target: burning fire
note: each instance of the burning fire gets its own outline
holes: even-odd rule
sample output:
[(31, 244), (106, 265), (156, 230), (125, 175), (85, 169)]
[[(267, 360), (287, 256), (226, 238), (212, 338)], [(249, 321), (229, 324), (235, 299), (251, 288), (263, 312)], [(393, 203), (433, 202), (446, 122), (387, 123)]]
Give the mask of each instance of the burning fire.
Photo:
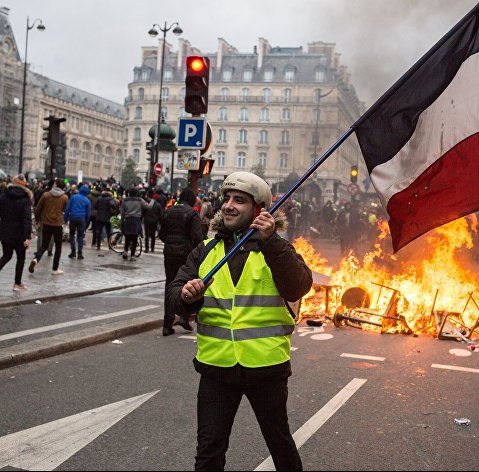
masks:
[[(399, 290), (400, 294), (396, 312), (404, 317), (409, 328), (415, 333), (435, 333), (436, 327), (432, 311), (440, 310), (459, 313), (468, 329), (473, 328), (479, 317), (479, 297), (471, 298), (479, 289), (479, 281), (477, 267), (475, 272), (468, 256), (473, 246), (473, 238), (477, 220), (475, 216), (471, 215), (438, 228), (412, 243), (408, 251), (402, 250), (396, 255), (387, 254), (381, 243), (389, 235), (387, 222), (379, 222), (380, 234), (373, 250), (365, 254), (361, 261), (351, 253), (340, 261), (339, 268), (332, 267), (325, 258), (315, 252), (311, 244), (302, 237), (295, 240), (293, 245), (313, 271), (330, 276), (329, 289), (328, 311), (331, 316), (341, 304), (341, 296), (347, 288), (360, 287), (370, 295), (370, 310), (384, 315), (394, 290)], [(325, 314), (325, 291), (313, 289), (303, 299), (301, 311), (303, 316)], [(378, 329), (374, 326), (363, 324), (363, 329)]]

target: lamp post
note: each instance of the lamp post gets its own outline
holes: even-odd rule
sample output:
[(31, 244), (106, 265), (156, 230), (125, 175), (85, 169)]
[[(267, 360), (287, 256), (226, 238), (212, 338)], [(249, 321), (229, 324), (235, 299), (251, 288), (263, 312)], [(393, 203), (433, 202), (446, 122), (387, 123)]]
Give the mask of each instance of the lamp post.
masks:
[(34, 27), (37, 22), (39, 22), (37, 29), (40, 31), (44, 31), (45, 27), (43, 24), (41, 19), (35, 19), (33, 23), (30, 25), (28, 16), (27, 18), (26, 37), (25, 49), (24, 66), (22, 97), (21, 124), (20, 142), (19, 157), (19, 174), (22, 173), (23, 159), (24, 128), (25, 112), (26, 81), (27, 77), (27, 61), (28, 43), (28, 39), (29, 31)]
[(168, 27), (166, 21), (163, 28), (157, 24), (153, 24), (152, 28), (148, 32), (149, 35), (154, 38), (159, 34), (159, 31), (163, 32), (163, 39), (161, 60), (160, 79), (159, 107), (157, 125), (157, 130), (156, 137), (157, 141), (155, 146), (154, 159), (151, 159), (150, 164), (150, 176), (154, 174), (153, 169), (155, 164), (158, 160), (159, 149), (160, 129), (161, 122), (163, 117), (162, 114), (162, 99), (163, 77), (165, 53), (165, 49), (166, 35), (169, 30), (173, 27), (173, 32), (176, 36), (180, 36), (183, 32), (178, 23), (178, 22), (173, 23)]

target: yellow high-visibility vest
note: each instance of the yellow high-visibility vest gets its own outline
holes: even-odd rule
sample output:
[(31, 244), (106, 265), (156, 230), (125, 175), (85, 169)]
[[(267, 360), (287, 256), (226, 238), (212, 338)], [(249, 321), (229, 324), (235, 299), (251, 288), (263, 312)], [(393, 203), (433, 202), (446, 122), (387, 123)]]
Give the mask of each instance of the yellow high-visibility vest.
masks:
[[(205, 292), (204, 303), (197, 315), (197, 344), (198, 350), (196, 358), (203, 363), (220, 367), (231, 367), (238, 363), (246, 367), (263, 367), (282, 363), (290, 360), (290, 339), (295, 323), (288, 310), (274, 283), (271, 272), (261, 252), (250, 252), (238, 284), (234, 286), (227, 263), (223, 265), (215, 275), (213, 282)], [(208, 254), (199, 269), (199, 277), (204, 278), (225, 255), (224, 241), (220, 241)], [(210, 240), (204, 240), (205, 246)]]

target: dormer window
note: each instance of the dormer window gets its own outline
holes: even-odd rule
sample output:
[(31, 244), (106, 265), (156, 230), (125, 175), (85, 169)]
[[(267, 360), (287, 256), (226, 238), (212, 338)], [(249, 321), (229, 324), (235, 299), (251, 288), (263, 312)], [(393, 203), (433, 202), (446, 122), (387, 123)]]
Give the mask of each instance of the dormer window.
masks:
[(285, 70), (285, 75), (284, 77), (286, 82), (293, 82), (295, 78), (295, 69), (293, 68), (289, 68)]
[(251, 69), (245, 69), (243, 73), (243, 81), (246, 82), (251, 82), (253, 77), (253, 70)]
[(273, 69), (268, 69), (264, 71), (264, 81), (267, 82), (271, 82), (273, 79), (274, 73)]
[(164, 73), (163, 77), (164, 81), (171, 81), (173, 77), (173, 73), (171, 69), (167, 69), (169, 70), (165, 70)]
[(222, 77), (223, 82), (230, 82), (232, 79), (232, 69), (225, 69), (227, 70), (223, 70)]

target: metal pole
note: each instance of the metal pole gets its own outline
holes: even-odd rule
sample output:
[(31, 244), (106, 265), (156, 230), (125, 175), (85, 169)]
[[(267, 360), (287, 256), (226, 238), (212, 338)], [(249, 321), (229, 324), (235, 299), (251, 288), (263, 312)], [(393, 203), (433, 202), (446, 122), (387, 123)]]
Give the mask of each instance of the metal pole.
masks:
[(23, 154), (24, 132), (25, 106), (26, 87), (27, 69), (27, 63), (28, 41), (28, 35), (31, 28), (29, 25), (29, 19), (27, 16), (26, 39), (25, 47), (24, 70), (23, 80), (22, 99), (21, 122), (20, 142), (19, 157), (19, 167), (18, 173), (21, 174), (23, 165)]
[[(281, 199), (276, 202), (268, 211), (271, 215), (272, 214), (285, 203), (285, 202), (316, 170), (352, 133), (353, 129), (349, 128), (306, 172), (285, 194)], [(203, 278), (203, 281), (206, 285), (213, 276), (243, 245), (257, 230), (252, 227), (233, 247), (215, 267)]]
[(174, 151), (172, 151), (171, 169), (170, 171), (171, 183), (171, 196), (173, 196), (174, 188), (174, 182), (173, 178), (174, 172)]

